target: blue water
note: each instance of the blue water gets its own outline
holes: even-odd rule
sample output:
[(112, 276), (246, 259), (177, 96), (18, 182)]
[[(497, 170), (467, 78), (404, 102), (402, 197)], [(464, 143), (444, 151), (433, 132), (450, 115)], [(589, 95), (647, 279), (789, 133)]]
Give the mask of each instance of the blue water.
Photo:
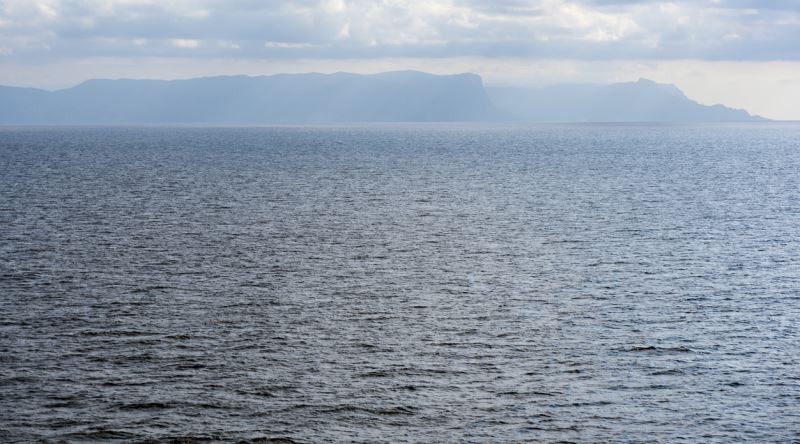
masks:
[(800, 124), (752, 124), (744, 125), (566, 125), (532, 126), (393, 125), (271, 128), (0, 128), (0, 441), (353, 442), (792, 442), (800, 436)]

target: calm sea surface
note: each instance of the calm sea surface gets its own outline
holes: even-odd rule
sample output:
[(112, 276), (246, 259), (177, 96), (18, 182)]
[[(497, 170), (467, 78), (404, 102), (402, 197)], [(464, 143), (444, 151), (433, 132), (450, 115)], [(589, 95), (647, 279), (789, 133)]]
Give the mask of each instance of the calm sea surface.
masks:
[(315, 128), (0, 128), (0, 442), (56, 441), (457, 442), (739, 442), (791, 442), (800, 440), (800, 125), (756, 124), (704, 126), (458, 126), (413, 125)]

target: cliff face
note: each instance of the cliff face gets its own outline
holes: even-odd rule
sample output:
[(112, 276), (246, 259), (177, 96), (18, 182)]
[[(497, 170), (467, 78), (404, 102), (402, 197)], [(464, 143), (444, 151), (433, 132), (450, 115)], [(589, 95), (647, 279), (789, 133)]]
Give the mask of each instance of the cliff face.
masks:
[(744, 121), (765, 120), (743, 110), (733, 109), (720, 105), (708, 106), (702, 105), (688, 98), (674, 85), (660, 84), (641, 78), (638, 82), (621, 83), (609, 85), (560, 85), (543, 88), (488, 88), (488, 93), (495, 106), (504, 119), (511, 120), (549, 122), (691, 122)]
[(159, 124), (179, 123), (236, 124), (337, 122), (462, 121), (489, 119), (490, 105), (480, 77), (470, 74), (440, 76), (417, 72), (391, 72), (373, 75), (337, 74), (306, 74), (292, 75), (215, 77), (173, 81), (139, 80), (91, 80), (72, 88), (53, 92), (7, 87), (0, 89), (0, 124)]

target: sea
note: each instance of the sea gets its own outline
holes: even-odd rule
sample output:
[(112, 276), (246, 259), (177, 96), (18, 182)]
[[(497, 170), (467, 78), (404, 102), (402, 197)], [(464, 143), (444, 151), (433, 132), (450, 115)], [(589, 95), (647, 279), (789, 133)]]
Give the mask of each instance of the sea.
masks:
[(800, 124), (749, 123), (745, 124), (396, 124), (272, 127), (0, 127), (0, 441), (6, 443), (165, 442), (364, 443), (665, 442), (800, 442)]

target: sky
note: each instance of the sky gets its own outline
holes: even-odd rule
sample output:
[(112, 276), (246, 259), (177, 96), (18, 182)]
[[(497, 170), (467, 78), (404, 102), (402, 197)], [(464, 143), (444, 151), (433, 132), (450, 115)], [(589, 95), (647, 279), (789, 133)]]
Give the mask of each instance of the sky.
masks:
[(287, 72), (374, 72), (411, 69), (443, 74), (466, 72), (479, 73), (487, 84), (540, 86), (558, 83), (606, 83), (636, 80), (641, 77), (679, 86), (688, 96), (705, 104), (721, 103), (774, 119), (800, 120), (800, 0), (709, 0), (677, 1), (641, 0), (237, 0), (0, 0), (0, 84), (55, 89), (68, 87), (91, 78), (150, 78), (169, 79), (232, 74), (260, 75)]

